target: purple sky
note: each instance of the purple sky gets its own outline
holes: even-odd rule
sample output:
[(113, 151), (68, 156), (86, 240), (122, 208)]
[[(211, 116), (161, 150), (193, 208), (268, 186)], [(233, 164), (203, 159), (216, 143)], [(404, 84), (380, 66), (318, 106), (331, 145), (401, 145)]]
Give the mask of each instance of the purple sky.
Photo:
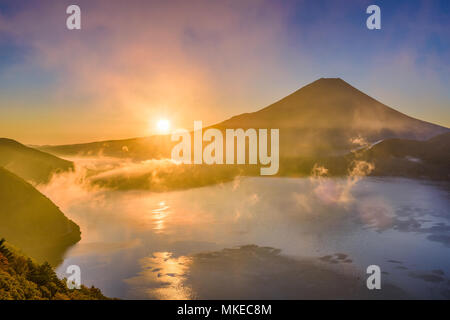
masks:
[[(1, 0), (0, 8), (0, 136), (16, 139), (23, 143), (46, 144), (84, 142), (102, 139), (117, 139), (153, 134), (158, 119), (168, 118), (174, 128), (191, 128), (194, 120), (203, 120), (205, 125), (215, 123), (240, 113), (258, 110), (321, 77), (339, 77), (380, 101), (409, 115), (450, 127), (450, 92), (449, 87), (450, 67), (450, 2), (445, 0), (369, 1), (362, 0), (334, 1), (112, 1), (20, 1)], [(77, 3), (81, 8), (82, 30), (70, 31), (66, 29), (66, 6)], [(371, 3), (381, 7), (382, 30), (368, 30), (364, 24), (368, 15), (364, 12)]]

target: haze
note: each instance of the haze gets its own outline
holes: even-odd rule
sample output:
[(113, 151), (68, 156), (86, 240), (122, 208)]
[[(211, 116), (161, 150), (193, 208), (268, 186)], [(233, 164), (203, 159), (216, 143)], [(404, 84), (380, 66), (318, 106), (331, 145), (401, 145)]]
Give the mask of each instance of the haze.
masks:
[(5, 0), (0, 5), (0, 136), (11, 137), (28, 144), (60, 144), (145, 136), (160, 132), (155, 124), (161, 119), (168, 119), (173, 129), (182, 128), (191, 129), (194, 120), (201, 120), (207, 125), (217, 123), (237, 114), (255, 111), (321, 77), (340, 77), (351, 83), (357, 83), (359, 89), (402, 112), (417, 118), (446, 126), (450, 126), (450, 116), (447, 110), (450, 99), (448, 62), (450, 58), (449, 1), (427, 1), (387, 2), (382, 4), (382, 30), (370, 31), (365, 26), (365, 10), (371, 2), (354, 0), (345, 2), (287, 1), (282, 3), (271, 1), (170, 1), (137, 1), (133, 4), (107, 1), (77, 1), (82, 11), (82, 31), (69, 31), (65, 27), (67, 1), (40, 1), (38, 5), (30, 2)]

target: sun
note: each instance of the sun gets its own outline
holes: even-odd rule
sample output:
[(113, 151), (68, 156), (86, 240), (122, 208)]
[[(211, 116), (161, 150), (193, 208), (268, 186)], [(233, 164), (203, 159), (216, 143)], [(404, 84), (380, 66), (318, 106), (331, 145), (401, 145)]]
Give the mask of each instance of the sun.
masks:
[(156, 126), (159, 133), (168, 133), (170, 129), (170, 121), (166, 119), (160, 119), (159, 121), (158, 119)]

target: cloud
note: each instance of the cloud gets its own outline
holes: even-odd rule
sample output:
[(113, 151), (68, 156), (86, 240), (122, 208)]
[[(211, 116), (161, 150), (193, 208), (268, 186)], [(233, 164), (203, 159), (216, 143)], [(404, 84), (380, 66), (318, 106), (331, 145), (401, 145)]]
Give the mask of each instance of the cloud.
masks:
[(110, 168), (114, 167), (113, 162), (106, 161), (101, 159), (78, 159), (74, 162), (75, 166), (75, 170), (61, 173), (53, 175), (51, 181), (46, 184), (41, 184), (37, 186), (40, 192), (51, 198), (54, 203), (64, 212), (68, 210), (71, 207), (80, 203), (88, 203), (93, 208), (100, 205), (101, 206), (104, 200), (104, 195), (99, 187), (91, 184), (89, 178), (90, 172), (98, 170), (107, 170)]
[(248, 81), (264, 71), (275, 69), (280, 59), (278, 48), (284, 37), (286, 9), (282, 5), (269, 1), (178, 1), (79, 1), (82, 17), (82, 31), (70, 31), (65, 28), (65, 9), (68, 3), (61, 1), (42, 1), (39, 6), (30, 5), (15, 13), (0, 19), (0, 31), (11, 36), (17, 43), (28, 46), (32, 51), (27, 62), (55, 74), (52, 90), (48, 90), (47, 102), (60, 107), (53, 112), (60, 119), (66, 118), (65, 110), (71, 109), (78, 116), (66, 122), (66, 131), (79, 132), (80, 125), (93, 134), (102, 137), (99, 132), (109, 131), (107, 136), (121, 137), (131, 134), (145, 135), (152, 131), (149, 125), (154, 117), (169, 117), (177, 127), (190, 127), (194, 116), (208, 122), (216, 121), (216, 112), (223, 114), (222, 108), (232, 115), (248, 94)]
[(82, 31), (70, 31), (65, 28), (66, 8), (72, 2), (43, 0), (38, 3), (28, 1), (2, 0), (14, 10), (0, 10), (0, 44), (20, 48), (21, 54), (9, 52), (14, 59), (0, 68), (0, 94), (6, 96), (0, 103), (0, 126), (4, 135), (35, 144), (89, 142), (93, 140), (115, 139), (152, 134), (156, 118), (170, 118), (174, 127), (191, 128), (193, 120), (201, 119), (208, 125), (239, 113), (256, 110), (322, 76), (342, 77), (364, 91), (401, 111), (446, 125), (449, 121), (447, 109), (448, 57), (448, 13), (426, 0), (411, 4), (384, 4), (392, 17), (383, 14), (382, 33), (369, 33), (364, 27), (364, 6), (361, 1), (332, 2), (251, 0), (247, 1), (223, 0), (219, 1), (181, 0), (130, 1), (82, 0), (76, 1), (82, 11)]
[(309, 179), (312, 186), (311, 190), (309, 194), (299, 193), (294, 193), (293, 198), (298, 208), (304, 212), (311, 213), (313, 208), (316, 207), (318, 201), (322, 204), (336, 206), (340, 206), (346, 208), (354, 202), (352, 191), (360, 180), (371, 173), (375, 168), (374, 164), (360, 160), (355, 160), (350, 165), (348, 169), (348, 175), (344, 178), (331, 178), (327, 177), (328, 173), (328, 169), (323, 166), (315, 164), (311, 172)]

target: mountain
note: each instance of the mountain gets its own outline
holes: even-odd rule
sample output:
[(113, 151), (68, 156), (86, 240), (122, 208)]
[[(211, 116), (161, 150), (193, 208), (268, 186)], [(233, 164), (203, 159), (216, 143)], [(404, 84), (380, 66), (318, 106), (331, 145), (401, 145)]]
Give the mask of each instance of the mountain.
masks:
[(342, 153), (350, 150), (355, 147), (353, 141), (364, 140), (373, 142), (390, 138), (402, 138), (423, 140), (448, 131), (449, 129), (410, 117), (395, 110), (381, 103), (360, 91), (339, 78), (321, 78), (273, 104), (259, 111), (236, 116), (217, 125), (222, 128), (242, 127), (247, 128), (280, 128), (280, 157), (322, 156)]
[(450, 180), (450, 131), (425, 141), (421, 141), (402, 139), (389, 139), (381, 142), (359, 153), (354, 157), (373, 163), (375, 167), (372, 175), (385, 176), (399, 176), (421, 178), (428, 178), (442, 180)]
[(4, 138), (0, 138), (0, 166), (16, 174), (26, 180), (35, 183), (44, 183), (48, 182), (52, 175), (52, 174), (73, 169), (73, 163), (69, 161), (61, 159), (53, 155), (25, 146), (14, 140)]
[[(354, 142), (363, 140), (371, 142), (393, 138), (425, 140), (442, 133), (449, 132), (447, 128), (409, 117), (381, 103), (360, 91), (339, 78), (322, 78), (300, 89), (286, 97), (265, 108), (255, 112), (242, 114), (212, 126), (223, 130), (227, 128), (280, 128), (280, 158), (291, 158), (318, 157), (345, 154), (355, 147)], [(170, 136), (157, 135), (149, 137), (121, 140), (106, 141), (83, 144), (56, 146), (43, 146), (38, 149), (60, 155), (100, 155), (138, 160), (168, 158), (174, 143), (170, 141)]]
[(67, 218), (50, 200), (21, 178), (5, 169), (0, 167), (0, 238), (5, 238), (13, 245), (21, 249), (25, 253), (40, 262), (47, 261), (55, 265), (61, 261), (62, 255), (69, 246), (74, 244), (80, 240), (80, 228), (72, 221)]

